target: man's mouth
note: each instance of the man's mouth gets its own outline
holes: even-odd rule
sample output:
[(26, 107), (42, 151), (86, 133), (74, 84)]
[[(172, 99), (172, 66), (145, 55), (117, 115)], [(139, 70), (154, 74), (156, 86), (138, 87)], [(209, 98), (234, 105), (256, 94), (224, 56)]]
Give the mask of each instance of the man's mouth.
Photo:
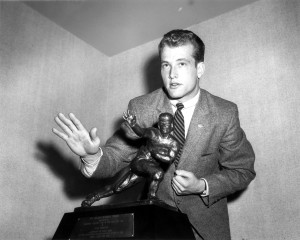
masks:
[(182, 84), (176, 83), (171, 83), (170, 86), (170, 88), (176, 88)]

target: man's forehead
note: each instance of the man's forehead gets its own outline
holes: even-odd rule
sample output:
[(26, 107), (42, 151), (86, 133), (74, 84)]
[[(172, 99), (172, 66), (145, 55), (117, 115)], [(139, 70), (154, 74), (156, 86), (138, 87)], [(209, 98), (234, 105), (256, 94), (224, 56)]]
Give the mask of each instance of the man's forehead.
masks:
[(194, 47), (192, 44), (186, 44), (184, 45), (175, 47), (165, 46), (162, 50), (161, 57), (161, 61), (175, 60), (177, 61), (186, 59), (187, 60), (193, 59)]

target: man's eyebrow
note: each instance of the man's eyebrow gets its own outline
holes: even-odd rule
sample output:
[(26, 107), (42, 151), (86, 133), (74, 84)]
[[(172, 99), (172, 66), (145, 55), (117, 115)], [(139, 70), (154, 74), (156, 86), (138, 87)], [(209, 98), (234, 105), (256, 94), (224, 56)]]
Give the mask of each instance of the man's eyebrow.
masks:
[[(180, 58), (175, 61), (179, 62), (180, 61), (190, 62), (192, 61), (186, 58)], [(170, 63), (166, 60), (161, 60), (161, 64), (164, 63)]]
[(177, 61), (183, 61), (190, 62), (190, 60), (186, 58), (181, 58), (176, 60)]

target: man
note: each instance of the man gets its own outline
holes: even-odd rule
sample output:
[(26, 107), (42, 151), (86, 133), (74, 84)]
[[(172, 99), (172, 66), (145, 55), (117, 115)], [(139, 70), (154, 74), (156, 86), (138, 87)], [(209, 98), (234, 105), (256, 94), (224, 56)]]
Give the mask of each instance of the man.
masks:
[[(182, 113), (184, 121), (184, 132), (185, 138), (178, 163), (171, 165), (166, 172), (157, 192), (157, 196), (166, 203), (177, 208), (182, 212), (187, 214), (194, 231), (196, 239), (230, 239), (230, 234), (227, 203), (227, 196), (246, 187), (255, 178), (254, 163), (254, 152), (243, 131), (240, 126), (237, 107), (235, 104), (215, 96), (200, 88), (199, 81), (205, 70), (204, 59), (204, 44), (200, 38), (191, 31), (183, 30), (174, 30), (164, 35), (159, 45), (159, 51), (161, 62), (161, 73), (165, 89), (159, 89), (149, 94), (135, 98), (129, 102), (128, 109), (137, 114), (137, 122), (142, 126), (152, 126), (161, 112)], [(81, 157), (83, 164), (82, 171), (86, 176), (101, 177), (106, 177), (108, 172), (112, 174), (127, 164), (128, 159), (132, 159), (136, 149), (129, 145), (116, 135), (109, 139), (99, 152), (100, 141), (96, 134), (96, 129), (91, 130), (90, 136), (76, 117), (72, 113), (69, 120), (61, 113), (55, 120), (65, 133), (54, 130), (57, 135), (66, 141), (73, 151)], [(182, 103), (184, 107), (180, 110), (175, 107), (177, 103)]]
[(122, 191), (130, 187), (139, 182), (144, 177), (150, 181), (148, 196), (149, 199), (157, 199), (156, 193), (160, 182), (162, 181), (164, 173), (164, 168), (167, 168), (174, 160), (179, 150), (179, 144), (171, 134), (173, 127), (173, 116), (169, 113), (161, 113), (159, 116), (158, 125), (158, 129), (153, 127), (145, 128), (141, 128), (136, 122), (136, 116), (129, 111), (124, 113), (123, 117), (126, 121), (126, 126), (133, 130), (138, 137), (146, 139), (146, 145), (143, 145), (139, 150), (135, 158), (130, 163), (128, 166), (122, 169), (117, 173), (117, 177), (114, 183), (108, 186), (105, 190), (91, 194), (82, 202), (82, 206), (91, 206), (96, 201)]

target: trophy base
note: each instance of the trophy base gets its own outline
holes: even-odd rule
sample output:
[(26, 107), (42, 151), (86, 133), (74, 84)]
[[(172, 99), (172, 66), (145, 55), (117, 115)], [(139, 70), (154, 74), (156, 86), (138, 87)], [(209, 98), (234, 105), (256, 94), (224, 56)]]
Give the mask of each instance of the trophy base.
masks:
[(53, 240), (64, 239), (92, 239), (96, 240), (109, 239), (116, 239), (120, 240), (124, 239), (170, 239), (174, 240), (185, 239), (195, 239), (193, 233), (191, 226), (186, 215), (177, 211), (177, 209), (168, 205), (161, 201), (154, 199), (150, 199), (131, 203), (117, 204), (75, 208), (73, 213), (65, 213), (54, 235)]

